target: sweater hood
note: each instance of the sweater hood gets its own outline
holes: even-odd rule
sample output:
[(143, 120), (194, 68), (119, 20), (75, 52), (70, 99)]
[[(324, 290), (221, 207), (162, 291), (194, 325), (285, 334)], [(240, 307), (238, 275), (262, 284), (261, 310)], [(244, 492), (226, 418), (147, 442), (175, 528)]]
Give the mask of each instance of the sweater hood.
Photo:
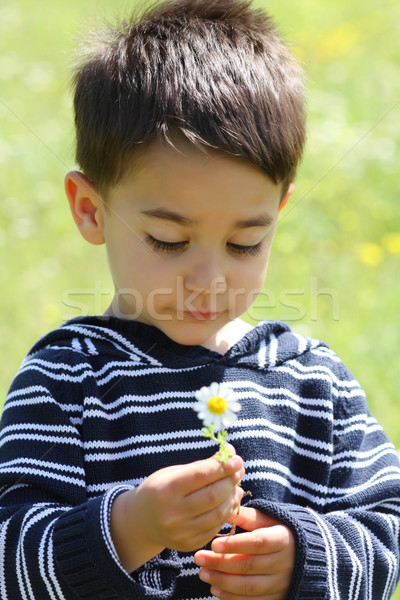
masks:
[(184, 366), (204, 364), (208, 362), (230, 365), (241, 365), (263, 370), (276, 367), (307, 352), (312, 348), (326, 345), (321, 342), (293, 332), (286, 323), (279, 321), (263, 321), (246, 334), (223, 355), (202, 346), (180, 344), (172, 340), (157, 328), (140, 322), (121, 319), (114, 317), (99, 316), (97, 317), (81, 317), (67, 321), (60, 327), (41, 338), (32, 348), (27, 359), (47, 348), (68, 349), (87, 355), (112, 354), (116, 351), (126, 353), (128, 358), (155, 366)]

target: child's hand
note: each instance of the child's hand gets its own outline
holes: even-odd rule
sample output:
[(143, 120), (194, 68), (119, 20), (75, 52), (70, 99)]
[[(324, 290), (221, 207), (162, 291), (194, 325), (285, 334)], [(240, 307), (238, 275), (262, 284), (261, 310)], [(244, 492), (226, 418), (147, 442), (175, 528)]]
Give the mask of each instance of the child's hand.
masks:
[[(111, 532), (116, 549), (125, 568), (129, 571), (135, 570), (165, 548), (183, 551), (191, 551), (202, 547), (214, 537), (238, 505), (243, 495), (243, 490), (236, 485), (244, 474), (242, 458), (233, 456), (225, 463), (220, 463), (214, 457), (185, 465), (168, 467), (155, 472), (136, 488), (118, 496), (113, 504), (111, 515)], [(235, 450), (231, 447), (233, 455)]]
[[(211, 585), (211, 593), (223, 600), (243, 600), (249, 597), (268, 600), (283, 600), (289, 588), (295, 560), (295, 541), (291, 530), (276, 520), (255, 509), (241, 507), (237, 525), (246, 530), (246, 533), (217, 538), (212, 544), (212, 551), (201, 550), (195, 554), (195, 561), (197, 565), (203, 567), (200, 571), (200, 578)], [(232, 519), (237, 516), (233, 514)]]

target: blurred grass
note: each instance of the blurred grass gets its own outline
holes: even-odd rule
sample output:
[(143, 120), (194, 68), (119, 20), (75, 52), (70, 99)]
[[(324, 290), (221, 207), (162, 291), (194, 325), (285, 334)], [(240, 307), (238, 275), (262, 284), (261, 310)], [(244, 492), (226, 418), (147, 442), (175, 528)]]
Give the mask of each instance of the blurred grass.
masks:
[[(337, 352), (366, 389), (371, 409), (398, 448), (400, 444), (399, 308), (400, 304), (400, 181), (399, 174), (400, 110), (400, 48), (397, 35), (400, 27), (400, 5), (397, 0), (337, 0), (331, 3), (314, 0), (256, 1), (270, 10), (307, 71), (308, 81), (309, 141), (292, 200), (281, 216), (266, 285), (266, 293), (249, 313), (249, 320), (270, 318), (285, 319), (295, 330), (324, 340)], [(70, 217), (63, 190), (63, 175), (74, 166), (72, 115), (67, 72), (74, 43), (72, 37), (80, 26), (89, 24), (97, 14), (114, 14), (133, 6), (127, 2), (99, 0), (35, 0), (2, 0), (0, 7), (0, 255), (0, 348), (0, 405), (24, 355), (37, 338), (67, 318), (103, 310), (111, 298), (112, 286), (103, 249), (83, 243)]]

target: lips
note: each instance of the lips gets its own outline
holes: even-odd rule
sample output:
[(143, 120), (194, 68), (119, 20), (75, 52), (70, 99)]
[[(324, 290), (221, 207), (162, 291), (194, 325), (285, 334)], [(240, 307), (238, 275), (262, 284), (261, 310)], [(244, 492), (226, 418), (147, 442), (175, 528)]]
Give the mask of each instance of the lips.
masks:
[(194, 319), (204, 321), (209, 320), (215, 320), (219, 314), (215, 312), (200, 311), (184, 311), (185, 318), (186, 317)]

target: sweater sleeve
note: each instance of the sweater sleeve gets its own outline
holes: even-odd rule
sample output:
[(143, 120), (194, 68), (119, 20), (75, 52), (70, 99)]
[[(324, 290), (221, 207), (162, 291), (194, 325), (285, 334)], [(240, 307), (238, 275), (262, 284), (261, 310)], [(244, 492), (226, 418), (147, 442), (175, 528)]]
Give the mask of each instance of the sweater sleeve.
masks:
[[(247, 504), (278, 519), (292, 529), (296, 542), (296, 563), (287, 600), (307, 600), (313, 598), (329, 600), (388, 600), (394, 592), (399, 578), (400, 514), (400, 466), (396, 450), (368, 409), (365, 395), (346, 367), (340, 363), (333, 378), (332, 395), (334, 409), (332, 431), (332, 454), (328, 487), (320, 486), (321, 504), (319, 509), (308, 507), (306, 503), (275, 503), (256, 497)], [(351, 380), (354, 384), (349, 388), (342, 382)]]
[(169, 598), (173, 594), (176, 578), (180, 569), (177, 553), (167, 550), (132, 574), (127, 573), (120, 562), (113, 545), (110, 532), (110, 514), (112, 503), (116, 496), (129, 488), (121, 485), (93, 498), (88, 498), (85, 479), (84, 449), (81, 434), (83, 399), (93, 393), (94, 380), (92, 376), (90, 364), (66, 357), (64, 351), (57, 356), (53, 354), (50, 362), (44, 353), (27, 358), (12, 385), (3, 410), (0, 432), (0, 596), (2, 600), (21, 600), (27, 598), (61, 600), (110, 600), (128, 598)]

